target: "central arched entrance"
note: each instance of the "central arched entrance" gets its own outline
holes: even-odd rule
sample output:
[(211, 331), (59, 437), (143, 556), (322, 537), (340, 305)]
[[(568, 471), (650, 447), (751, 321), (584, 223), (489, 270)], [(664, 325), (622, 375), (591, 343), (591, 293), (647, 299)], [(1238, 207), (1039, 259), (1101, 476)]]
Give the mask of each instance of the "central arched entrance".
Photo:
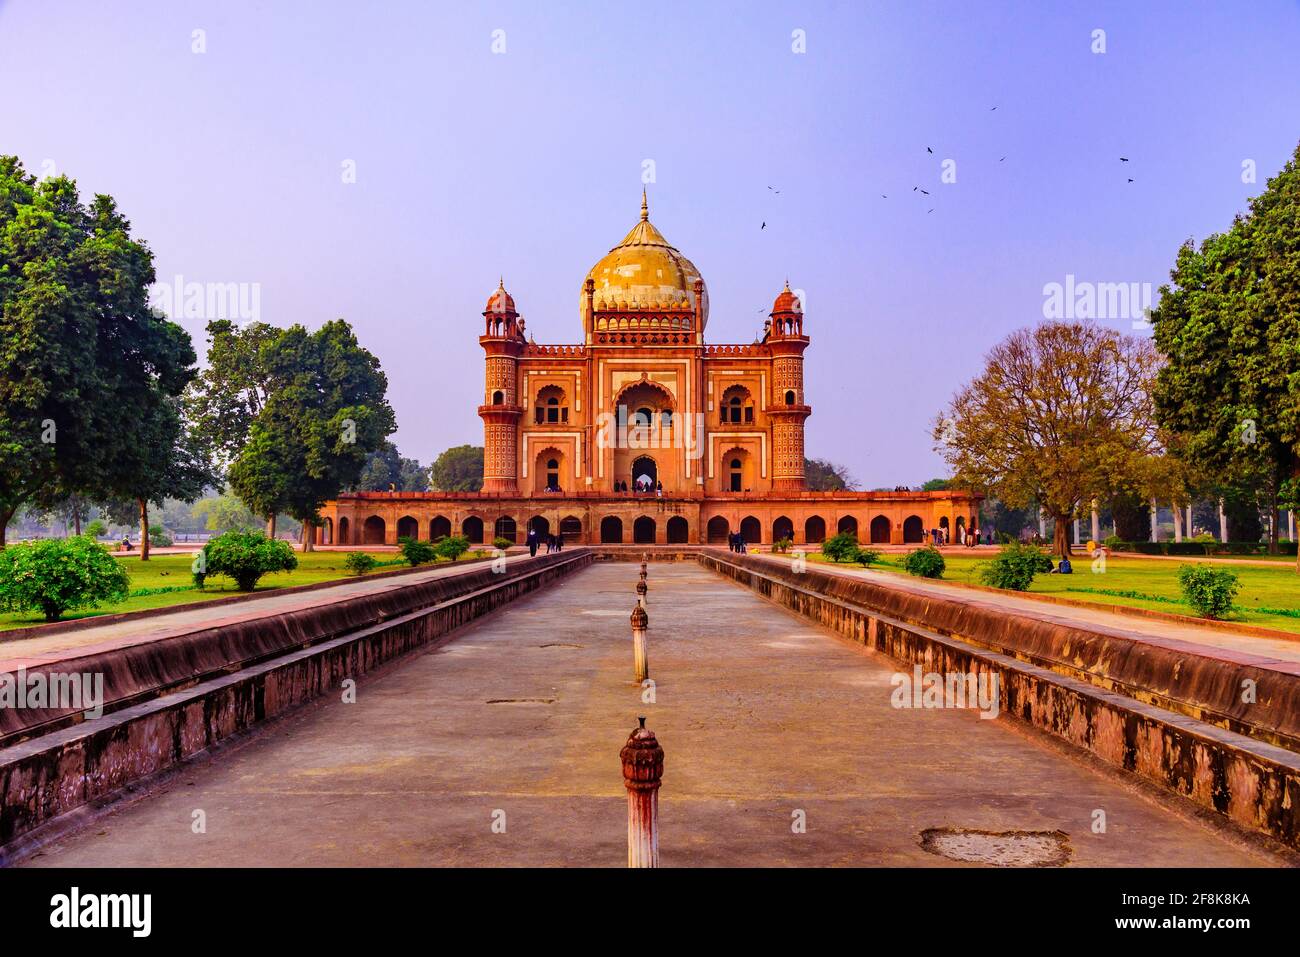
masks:
[(654, 459), (649, 456), (641, 456), (633, 461), (631, 469), (630, 487), (635, 491), (644, 490), (653, 491), (658, 481), (657, 465)]
[(668, 519), (666, 527), (667, 537), (668, 544), (685, 544), (688, 542), (689, 530), (689, 525), (686, 519), (681, 516), (673, 516)]
[(759, 519), (753, 516), (747, 516), (741, 520), (739, 531), (746, 544), (758, 544), (761, 540), (761, 525)]
[(621, 544), (623, 539), (623, 525), (619, 518), (612, 516), (607, 516), (600, 521), (600, 542), (606, 544)]
[(647, 516), (642, 516), (635, 519), (633, 526), (633, 540), (635, 544), (655, 544), (656, 525), (654, 519)]

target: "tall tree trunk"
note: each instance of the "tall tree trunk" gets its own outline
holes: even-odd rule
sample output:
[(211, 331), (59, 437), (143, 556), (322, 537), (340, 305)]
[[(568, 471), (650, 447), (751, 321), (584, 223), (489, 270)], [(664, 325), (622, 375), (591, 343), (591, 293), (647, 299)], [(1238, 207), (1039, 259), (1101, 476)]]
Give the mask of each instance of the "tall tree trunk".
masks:
[(141, 549), (140, 551), (141, 561), (148, 561), (150, 553), (149, 518), (148, 517), (148, 503), (147, 499), (142, 498), (138, 499), (140, 519), (141, 539)]
[(81, 514), (79, 509), (75, 505), (73, 511), (74, 531), (74, 535), (79, 537), (82, 533), (81, 524)]
[(315, 527), (313, 523), (305, 519), (302, 523), (302, 548), (304, 553), (313, 551)]
[(7, 528), (11, 520), (17, 509), (16, 506), (7, 510), (0, 511), (0, 549), (4, 548), (6, 544), (6, 538)]
[(1275, 488), (1270, 495), (1270, 509), (1269, 536), (1268, 551), (1270, 555), (1276, 555), (1279, 551), (1278, 543), (1279, 521), (1278, 496)]
[(1053, 550), (1058, 557), (1068, 559), (1070, 555), (1070, 545), (1068, 527), (1071, 517), (1067, 515), (1052, 515), (1054, 523)]
[(277, 517), (275, 513), (272, 513), (267, 520), (267, 537), (273, 539), (276, 537)]

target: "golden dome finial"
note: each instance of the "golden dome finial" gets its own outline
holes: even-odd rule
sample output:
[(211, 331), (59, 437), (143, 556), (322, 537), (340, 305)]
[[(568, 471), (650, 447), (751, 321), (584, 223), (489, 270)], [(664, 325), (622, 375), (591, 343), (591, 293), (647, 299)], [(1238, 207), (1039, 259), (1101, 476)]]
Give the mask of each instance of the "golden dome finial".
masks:
[(646, 190), (643, 185), (643, 193), (640, 218), (643, 222), (648, 221), (648, 207)]

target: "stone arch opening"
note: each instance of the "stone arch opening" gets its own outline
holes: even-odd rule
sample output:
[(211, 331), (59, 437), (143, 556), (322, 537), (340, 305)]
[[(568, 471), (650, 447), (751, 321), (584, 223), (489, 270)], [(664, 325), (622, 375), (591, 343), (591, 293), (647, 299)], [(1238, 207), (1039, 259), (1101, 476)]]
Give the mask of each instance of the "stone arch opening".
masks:
[(517, 542), (517, 528), (515, 520), (512, 516), (499, 516), (494, 523), (494, 538), (505, 538), (511, 541), (512, 543)]
[(873, 518), (870, 523), (870, 542), (873, 544), (889, 544), (891, 536), (891, 523), (889, 517), (880, 515)]
[(579, 517), (570, 515), (561, 518), (559, 525), (559, 533), (564, 536), (569, 537), (580, 538), (583, 530), (582, 522)]
[(386, 524), (383, 517), (373, 515), (364, 520), (362, 544), (385, 544)]
[(747, 544), (757, 544), (761, 542), (761, 524), (758, 518), (751, 516), (747, 516), (742, 519), (739, 529), (741, 535)]
[(397, 535), (399, 539), (405, 537), (415, 539), (419, 537), (419, 532), (418, 521), (413, 517), (408, 515), (400, 518), (397, 523)]
[(648, 516), (640, 516), (633, 522), (633, 540), (635, 544), (655, 544), (656, 524), (654, 519)]
[(852, 516), (842, 516), (839, 520), (837, 526), (837, 534), (851, 534), (857, 541), (859, 537), (858, 523), (856, 518)]
[(708, 544), (726, 544), (730, 533), (730, 527), (726, 518), (722, 516), (715, 516), (708, 521), (706, 528), (706, 535)]
[(530, 531), (534, 531), (540, 537), (545, 537), (550, 535), (550, 522), (545, 516), (536, 515), (528, 520), (528, 527)]
[(805, 542), (812, 544), (818, 544), (824, 541), (826, 537), (826, 521), (820, 516), (811, 516), (805, 520)]
[(430, 541), (435, 541), (441, 538), (450, 536), (452, 532), (452, 527), (450, 519), (445, 516), (439, 515), (433, 518), (430, 522)]
[(623, 540), (623, 522), (616, 516), (606, 516), (600, 522), (600, 542), (606, 544), (621, 544)]
[(346, 517), (340, 517), (338, 525), (338, 544), (350, 544), (349, 538), (350, 528), (350, 520)]
[(630, 474), (630, 487), (635, 491), (653, 491), (658, 481), (658, 467), (654, 457), (643, 455), (636, 458), (632, 464)]
[(666, 526), (667, 540), (669, 544), (687, 544), (689, 537), (689, 524), (683, 516), (674, 516), (669, 518)]
[(472, 544), (484, 544), (484, 523), (481, 517), (475, 516), (469, 516), (464, 519), (461, 527), (463, 536)]
[(904, 543), (913, 544), (918, 544), (924, 542), (924, 524), (922, 520), (919, 516), (913, 515), (905, 519), (903, 525), (903, 539)]
[(773, 523), (772, 541), (774, 542), (783, 539), (793, 540), (794, 527), (791, 519), (785, 516), (780, 516)]

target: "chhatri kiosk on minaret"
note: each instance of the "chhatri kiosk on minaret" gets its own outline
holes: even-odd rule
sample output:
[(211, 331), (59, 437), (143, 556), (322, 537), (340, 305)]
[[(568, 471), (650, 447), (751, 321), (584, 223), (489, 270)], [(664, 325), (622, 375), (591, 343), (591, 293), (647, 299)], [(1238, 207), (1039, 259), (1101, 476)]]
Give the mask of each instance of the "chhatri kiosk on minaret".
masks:
[(502, 280), (487, 299), (479, 341), (485, 352), (485, 385), (478, 411), (484, 426), (484, 480), (481, 492), (361, 492), (344, 494), (323, 508), (320, 544), (394, 544), (402, 535), (425, 539), (463, 533), (475, 544), (501, 537), (522, 542), (530, 526), (542, 534), (563, 534), (567, 543), (722, 544), (737, 531), (752, 545), (788, 538), (796, 544), (814, 544), (839, 531), (851, 531), (864, 543), (922, 542), (928, 528), (969, 528), (979, 500), (965, 492), (807, 492), (804, 474), (804, 423), (812, 411), (805, 398), (804, 353), (810, 344), (801, 303), (787, 282), (774, 301), (760, 339), (750, 344), (708, 344), (704, 338), (710, 311), (707, 287), (699, 271), (651, 222), (644, 190), (638, 223), (589, 270), (579, 291), (580, 343), (540, 345), (526, 337), (526, 323)]

